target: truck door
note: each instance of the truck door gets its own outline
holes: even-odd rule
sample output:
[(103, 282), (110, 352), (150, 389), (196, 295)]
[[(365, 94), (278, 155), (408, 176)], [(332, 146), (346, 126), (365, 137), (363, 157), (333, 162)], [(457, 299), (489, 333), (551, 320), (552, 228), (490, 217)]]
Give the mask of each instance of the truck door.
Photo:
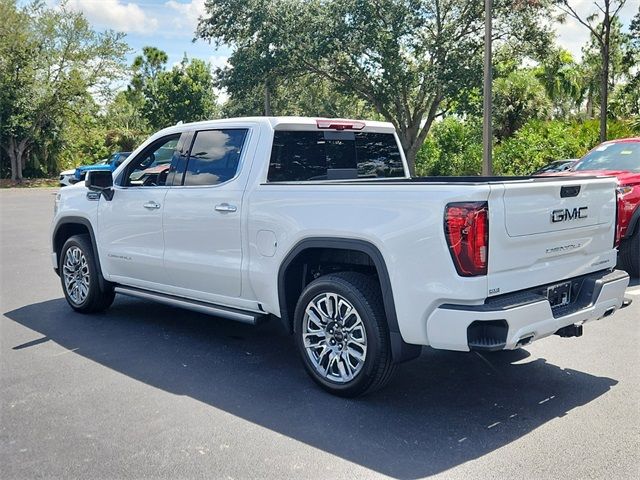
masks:
[(164, 260), (168, 284), (174, 293), (202, 300), (224, 303), (224, 297), (238, 298), (241, 294), (242, 250), (241, 220), (243, 195), (247, 176), (240, 174), (250, 130), (246, 128), (219, 128), (203, 130), (195, 132), (185, 164), (180, 169), (183, 173), (174, 176), (172, 188), (167, 193), (163, 215), (165, 251)]
[(163, 261), (164, 244), (162, 226), (162, 214), (165, 197), (169, 188), (166, 182), (168, 170), (176, 151), (179, 147), (180, 134), (173, 134), (156, 140), (129, 162), (125, 170), (115, 182), (113, 199), (109, 202), (103, 197), (99, 198), (98, 215), (98, 231), (100, 255), (103, 271), (114, 281), (143, 288), (153, 288), (166, 282)]

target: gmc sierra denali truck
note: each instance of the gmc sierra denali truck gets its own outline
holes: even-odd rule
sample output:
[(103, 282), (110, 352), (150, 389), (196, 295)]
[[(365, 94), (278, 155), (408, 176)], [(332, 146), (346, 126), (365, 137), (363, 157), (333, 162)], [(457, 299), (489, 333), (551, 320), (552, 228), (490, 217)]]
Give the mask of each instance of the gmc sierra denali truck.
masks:
[[(399, 139), (391, 124), (371, 121), (266, 117), (219, 120), (173, 126), (154, 134), (114, 171), (89, 171), (86, 181), (58, 192), (51, 232), (53, 264), (70, 307), (85, 314), (109, 308), (116, 293), (154, 300), (252, 324), (271, 315), (293, 334), (306, 371), (320, 386), (337, 395), (356, 396), (380, 387), (388, 380), (396, 364), (418, 356), (423, 345), (456, 351), (515, 349), (552, 334), (579, 337), (584, 322), (605, 318), (622, 306), (628, 275), (615, 269), (616, 179), (605, 177), (498, 177), (410, 178)], [(170, 152), (170, 162), (158, 162)]]

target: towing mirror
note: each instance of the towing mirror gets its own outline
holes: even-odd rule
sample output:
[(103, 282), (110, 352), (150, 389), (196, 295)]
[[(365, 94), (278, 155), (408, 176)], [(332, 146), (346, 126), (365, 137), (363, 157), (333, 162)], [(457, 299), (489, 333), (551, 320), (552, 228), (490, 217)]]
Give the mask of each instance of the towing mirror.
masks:
[(113, 198), (114, 191), (113, 190), (113, 178), (111, 170), (94, 170), (87, 172), (85, 186), (92, 191), (101, 193), (108, 202)]

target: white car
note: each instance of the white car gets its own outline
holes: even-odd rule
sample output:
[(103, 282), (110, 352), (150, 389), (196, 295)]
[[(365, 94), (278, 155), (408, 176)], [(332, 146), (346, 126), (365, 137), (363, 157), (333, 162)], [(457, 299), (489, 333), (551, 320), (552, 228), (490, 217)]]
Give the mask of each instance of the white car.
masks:
[[(116, 293), (154, 300), (252, 324), (271, 317), (278, 319), (291, 332), (305, 368), (316, 384), (342, 397), (360, 395), (385, 385), (397, 363), (419, 356), (422, 346), (459, 351), (492, 351), (518, 348), (553, 334), (568, 337), (581, 336), (583, 323), (607, 317), (623, 306), (628, 274), (617, 270), (614, 237), (616, 204), (615, 177), (452, 177), (410, 178), (399, 139), (390, 123), (291, 117), (258, 117), (182, 124), (157, 132), (113, 172), (91, 170), (85, 184), (59, 191), (51, 230), (53, 267), (60, 277), (64, 294), (72, 309), (89, 314), (109, 308)], [(173, 151), (169, 168), (149, 168), (161, 152)]]
[(69, 169), (71, 170), (67, 170), (60, 172), (59, 179), (59, 186), (62, 187), (73, 185), (75, 183), (75, 169)]

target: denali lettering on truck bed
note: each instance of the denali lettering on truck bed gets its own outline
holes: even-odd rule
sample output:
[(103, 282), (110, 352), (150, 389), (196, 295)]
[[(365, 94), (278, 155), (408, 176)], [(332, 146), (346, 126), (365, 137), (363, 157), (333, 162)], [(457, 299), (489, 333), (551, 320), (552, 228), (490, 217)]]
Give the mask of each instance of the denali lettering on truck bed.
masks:
[[(422, 346), (461, 351), (514, 349), (550, 335), (580, 336), (584, 322), (604, 318), (622, 306), (628, 275), (615, 269), (614, 237), (616, 204), (615, 179), (603, 177), (558, 178), (500, 177), (409, 178), (406, 162), (393, 126), (381, 122), (283, 117), (220, 120), (173, 126), (150, 137), (114, 172), (90, 171), (85, 183), (63, 189), (57, 196), (52, 231), (52, 259), (67, 301), (75, 311), (87, 313), (108, 309), (116, 293), (154, 300), (252, 324), (272, 315), (293, 335), (306, 371), (318, 385), (339, 396), (357, 396), (385, 385), (397, 363), (419, 356)], [(166, 167), (156, 168), (159, 157), (167, 158)]]

